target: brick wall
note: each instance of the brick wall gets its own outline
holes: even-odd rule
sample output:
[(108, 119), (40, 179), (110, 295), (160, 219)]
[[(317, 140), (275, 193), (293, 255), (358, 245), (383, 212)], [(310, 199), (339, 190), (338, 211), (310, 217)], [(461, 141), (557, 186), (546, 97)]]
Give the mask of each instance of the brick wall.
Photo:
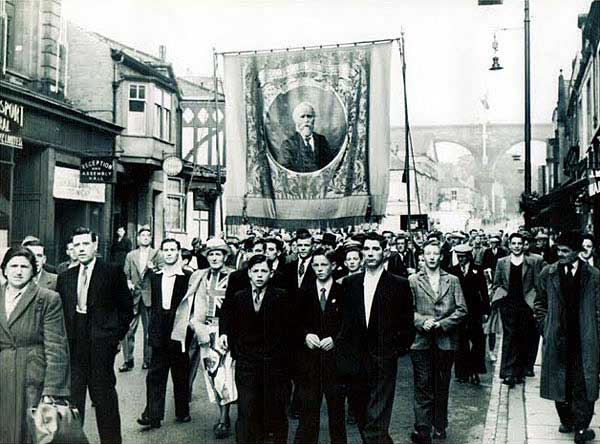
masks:
[(113, 76), (113, 64), (109, 45), (92, 34), (69, 22), (68, 31), (69, 55), (68, 60), (68, 99), (77, 107), (91, 115), (112, 122), (113, 96), (112, 88)]

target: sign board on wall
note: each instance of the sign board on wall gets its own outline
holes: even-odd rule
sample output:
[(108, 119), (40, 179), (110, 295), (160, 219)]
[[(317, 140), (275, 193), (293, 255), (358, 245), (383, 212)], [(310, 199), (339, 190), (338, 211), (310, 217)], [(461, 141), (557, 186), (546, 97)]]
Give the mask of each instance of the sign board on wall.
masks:
[(0, 145), (21, 149), (23, 148), (22, 135), (22, 130), (24, 123), (24, 107), (16, 103), (4, 99), (0, 99)]
[[(410, 219), (411, 223), (411, 230), (425, 230), (425, 231), (429, 230), (429, 222), (427, 214), (413, 214)], [(401, 215), (401, 230), (408, 230), (408, 219), (407, 215)]]
[(109, 183), (113, 182), (114, 176), (113, 160), (112, 157), (94, 156), (96, 157), (89, 157), (81, 159), (80, 172), (80, 183)]
[(59, 199), (75, 200), (80, 201), (105, 203), (105, 185), (96, 183), (81, 183), (79, 170), (63, 167), (55, 166), (54, 173), (53, 197)]
[(588, 173), (588, 193), (590, 197), (600, 193), (600, 169), (590, 169)]

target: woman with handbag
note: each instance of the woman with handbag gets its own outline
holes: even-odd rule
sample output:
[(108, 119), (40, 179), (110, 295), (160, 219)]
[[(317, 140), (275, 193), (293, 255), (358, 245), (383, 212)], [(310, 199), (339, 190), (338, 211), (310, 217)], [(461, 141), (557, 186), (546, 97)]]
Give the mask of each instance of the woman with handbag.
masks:
[(69, 349), (66, 337), (61, 299), (58, 293), (38, 286), (34, 279), (37, 273), (35, 256), (28, 249), (20, 247), (12, 247), (6, 253), (0, 267), (6, 283), (0, 286), (0, 437), (0, 443), (29, 443), (36, 442), (27, 425), (27, 418), (31, 408), (37, 408), (40, 403), (54, 403), (53, 398), (64, 398), (70, 395)]

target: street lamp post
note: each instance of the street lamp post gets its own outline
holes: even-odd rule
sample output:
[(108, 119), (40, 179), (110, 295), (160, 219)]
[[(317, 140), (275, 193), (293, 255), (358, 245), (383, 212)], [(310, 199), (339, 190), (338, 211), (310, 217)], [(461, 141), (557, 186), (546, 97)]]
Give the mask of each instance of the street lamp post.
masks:
[[(530, 11), (529, 0), (524, 0), (524, 99), (524, 143), (525, 147), (524, 184), (524, 193), (527, 195), (531, 194), (531, 178), (532, 174), (531, 167), (531, 117), (530, 94), (530, 87), (531, 83), (530, 76)], [(479, 0), (478, 5), (501, 5), (503, 0)], [(530, 215), (527, 210), (524, 215), (525, 225), (529, 229), (530, 223)], [(491, 69), (494, 71), (502, 68), (499, 64), (496, 56)], [(497, 42), (494, 48), (495, 52), (497, 48)]]

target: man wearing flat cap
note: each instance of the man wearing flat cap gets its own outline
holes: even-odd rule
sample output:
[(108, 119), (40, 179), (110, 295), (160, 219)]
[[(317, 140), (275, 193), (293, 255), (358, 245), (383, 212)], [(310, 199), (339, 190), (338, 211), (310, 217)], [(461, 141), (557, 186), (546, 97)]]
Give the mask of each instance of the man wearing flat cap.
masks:
[(449, 239), (449, 243), (450, 247), (449, 251), (442, 252), (442, 257), (441, 268), (448, 272), (449, 272), (451, 268), (458, 265), (458, 256), (454, 250), (456, 246), (460, 245), (466, 238), (460, 231), (455, 231), (450, 234)]
[(588, 428), (594, 413), (594, 404), (599, 395), (600, 351), (600, 316), (599, 312), (600, 300), (600, 271), (580, 259), (578, 255), (582, 248), (581, 235), (576, 232), (568, 232), (560, 235), (556, 240), (558, 259), (556, 263), (546, 266), (541, 273), (534, 305), (535, 315), (539, 329), (544, 338), (542, 360), (540, 393), (542, 398), (554, 400), (557, 412), (561, 422), (559, 433), (575, 433), (574, 442), (581, 443), (593, 440), (596, 434)]
[(490, 312), (487, 284), (482, 267), (475, 264), (473, 256), (473, 248), (465, 243), (455, 247), (455, 251), (458, 256), (459, 265), (451, 268), (451, 273), (458, 277), (467, 307), (467, 315), (462, 329), (459, 334), (459, 342), (456, 357), (455, 373), (457, 382), (470, 382), (476, 385), (480, 383), (479, 374), (486, 374), (485, 355), (485, 339), (482, 324)]

